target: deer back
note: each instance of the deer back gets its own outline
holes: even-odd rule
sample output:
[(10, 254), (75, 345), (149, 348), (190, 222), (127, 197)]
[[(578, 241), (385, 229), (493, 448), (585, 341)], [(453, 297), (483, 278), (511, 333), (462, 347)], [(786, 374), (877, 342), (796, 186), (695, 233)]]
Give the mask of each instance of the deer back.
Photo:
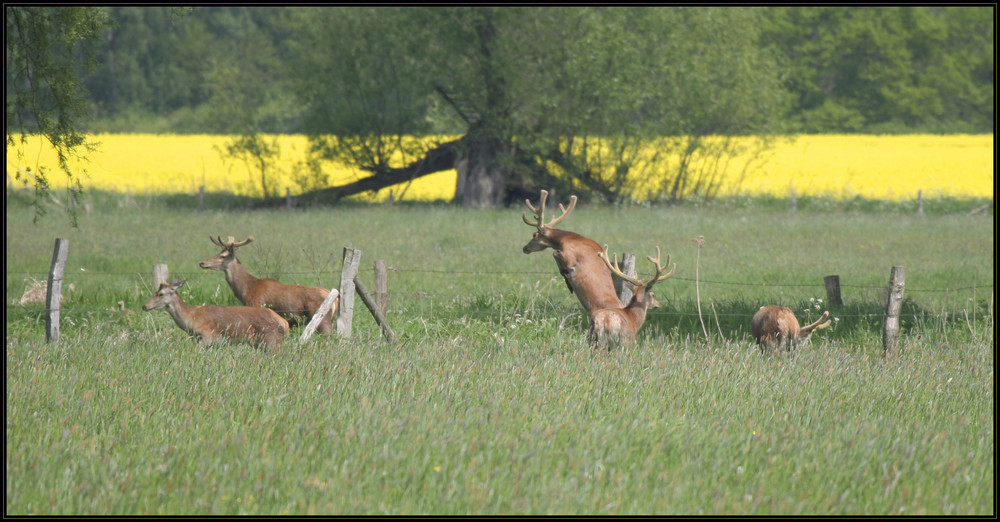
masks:
[(829, 327), (830, 321), (822, 322), (828, 317), (829, 311), (825, 312), (820, 319), (804, 328), (801, 327), (792, 310), (786, 307), (775, 305), (761, 306), (752, 318), (751, 329), (753, 337), (762, 350), (769, 348), (773, 349), (783, 346), (789, 349), (807, 338), (816, 330)]
[(210, 341), (221, 336), (234, 340), (248, 342), (256, 346), (279, 347), (289, 330), (289, 323), (273, 310), (263, 307), (207, 305), (194, 308), (194, 329), (196, 334)]
[(557, 247), (554, 247), (553, 257), (571, 292), (575, 294), (588, 314), (595, 310), (622, 306), (614, 286), (611, 272), (597, 254), (602, 250), (597, 243), (581, 235), (572, 232), (553, 230), (559, 234), (553, 234), (558, 240)]

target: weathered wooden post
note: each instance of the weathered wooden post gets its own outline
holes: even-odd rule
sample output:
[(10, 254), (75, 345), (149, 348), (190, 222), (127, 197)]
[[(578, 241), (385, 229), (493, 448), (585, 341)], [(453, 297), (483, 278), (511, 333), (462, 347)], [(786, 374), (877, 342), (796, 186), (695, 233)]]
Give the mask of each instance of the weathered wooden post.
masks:
[(387, 265), (385, 260), (376, 260), (374, 264), (374, 273), (375, 281), (374, 286), (376, 303), (383, 313), (387, 313), (388, 298)]
[(791, 209), (793, 212), (797, 211), (797, 201), (796, 192), (794, 188), (791, 191), (790, 197), (791, 201)]
[(287, 210), (291, 210), (292, 208), (292, 198), (290, 192), (290, 188), (286, 187), (285, 204), (286, 211)]
[(330, 290), (330, 292), (316, 312), (312, 317), (304, 329), (300, 337), (300, 342), (304, 342), (310, 338), (329, 311), (339, 294), (338, 290), (335, 288)]
[(890, 280), (888, 289), (889, 295), (883, 333), (883, 354), (885, 355), (896, 345), (896, 337), (900, 328), (899, 319), (903, 298), (905, 283), (905, 274), (903, 266), (893, 266), (891, 272)]
[(169, 279), (169, 275), (168, 266), (165, 264), (154, 264), (153, 267), (152, 277), (153, 289), (154, 292), (158, 291), (161, 284), (166, 284)]
[(390, 343), (394, 344), (398, 341), (395, 335), (381, 311), (368, 292), (360, 277), (355, 276), (354, 281), (355, 286), (358, 293), (362, 298), (362, 300), (372, 314), (383, 333), (386, 339)]
[(352, 328), (355, 288), (354, 279), (358, 271), (361, 254), (360, 250), (345, 247), (343, 257), (343, 266), (341, 276), (340, 291), (340, 310), (337, 323), (337, 331), (339, 335), (346, 337), (350, 337), (352, 332)]
[(843, 306), (838, 275), (831, 275), (823, 277), (827, 294), (827, 301), (830, 306), (842, 307)]
[(47, 311), (46, 320), (46, 341), (52, 343), (59, 341), (60, 325), (60, 315), (61, 293), (66, 261), (68, 254), (69, 239), (57, 238), (55, 244), (47, 285), (46, 307)]
[[(633, 284), (613, 276), (613, 280), (616, 291), (623, 306), (627, 306), (633, 295)], [(635, 255), (630, 253), (624, 253), (622, 260), (622, 272), (631, 277), (636, 277), (635, 260)]]
[(918, 215), (923, 215), (924, 213), (923, 202), (922, 194), (922, 190), (918, 190), (918, 198), (917, 211)]

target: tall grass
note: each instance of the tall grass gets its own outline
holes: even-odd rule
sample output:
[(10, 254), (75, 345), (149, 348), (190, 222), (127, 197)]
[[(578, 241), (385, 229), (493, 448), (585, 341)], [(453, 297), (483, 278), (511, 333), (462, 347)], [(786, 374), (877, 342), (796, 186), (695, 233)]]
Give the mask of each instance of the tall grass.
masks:
[[(677, 273), (657, 290), (661, 302), (632, 349), (593, 353), (585, 342), (578, 302), (567, 291), (548, 252), (525, 255), (519, 250), (531, 235), (516, 209), (474, 212), (446, 206), (348, 206), (302, 211), (196, 211), (167, 199), (94, 198), (75, 230), (52, 218), (32, 226), (30, 209), (15, 193), (7, 200), (6, 361), (6, 514), (22, 514), (925, 514), (978, 515), (994, 513), (993, 216), (925, 215), (848, 211), (790, 212), (741, 207), (579, 207), (564, 226), (641, 259), (658, 245), (678, 263)], [(217, 253), (207, 235), (256, 236), (256, 242), (240, 251), (241, 262), (256, 276), (335, 287), (344, 245), (362, 250), (362, 279), (369, 279), (371, 261), (384, 258), (391, 267), (388, 317), (401, 342), (387, 346), (370, 317), (357, 312), (352, 339), (321, 335), (299, 344), (295, 328), (282, 351), (264, 352), (240, 344), (199, 347), (160, 310), (123, 315), (110, 309), (121, 299), (134, 311), (149, 297), (151, 265), (167, 262), (172, 274), (187, 278), (186, 302), (236, 304), (220, 273), (200, 270), (195, 263)], [(846, 306), (830, 311), (839, 321), (791, 356), (762, 357), (747, 337), (749, 318), (760, 304), (788, 304), (801, 318), (822, 312), (823, 276), (834, 273), (840, 274)], [(60, 342), (45, 344), (43, 305), (13, 306), (29, 277), (44, 279), (56, 236), (71, 240), (66, 282), (75, 286), (64, 305)], [(882, 357), (879, 292), (894, 264), (907, 266), (907, 298), (901, 343)], [(699, 258), (700, 299), (710, 337), (706, 340), (697, 317), (694, 270), (698, 235), (706, 236)]]

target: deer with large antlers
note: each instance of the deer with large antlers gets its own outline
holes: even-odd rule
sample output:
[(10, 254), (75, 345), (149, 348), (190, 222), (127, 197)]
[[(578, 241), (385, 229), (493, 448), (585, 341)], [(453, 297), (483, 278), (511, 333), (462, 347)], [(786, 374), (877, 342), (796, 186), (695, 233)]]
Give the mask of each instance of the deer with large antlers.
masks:
[(171, 282), (162, 284), (154, 295), (142, 308), (146, 312), (159, 308), (165, 308), (178, 326), (204, 344), (211, 344), (225, 337), (231, 340), (248, 342), (259, 348), (276, 348), (281, 346), (285, 335), (289, 330), (289, 323), (274, 311), (265, 307), (211, 305), (197, 306), (184, 303), (177, 291), (186, 282), (175, 279)]
[(819, 320), (801, 328), (792, 310), (786, 307), (774, 305), (769, 305), (760, 307), (753, 317), (751, 326), (753, 336), (763, 353), (768, 349), (774, 350), (782, 346), (787, 352), (808, 339), (814, 331), (826, 328), (832, 323), (827, 319), (829, 312), (825, 310)]
[(665, 263), (661, 263), (660, 248), (656, 248), (657, 257), (646, 256), (655, 268), (654, 273), (648, 278), (640, 280), (624, 273), (619, 267), (616, 254), (613, 261), (609, 257), (607, 244), (598, 255), (608, 269), (618, 277), (634, 285), (633, 295), (627, 306), (619, 306), (596, 310), (592, 314), (591, 327), (588, 333), (589, 339), (595, 348), (605, 347), (609, 348), (614, 345), (629, 345), (635, 342), (638, 330), (644, 324), (648, 310), (658, 308), (659, 304), (651, 290), (654, 285), (670, 277), (674, 272), (676, 264), (667, 273), (663, 273), (670, 264), (669, 254)]
[(523, 212), (522, 218), (526, 225), (537, 227), (533, 237), (522, 249), (523, 253), (528, 254), (550, 248), (554, 250), (553, 256), (570, 292), (576, 295), (592, 322), (592, 311), (608, 308), (620, 307), (621, 303), (615, 290), (611, 272), (600, 259), (601, 247), (596, 242), (577, 233), (553, 228), (572, 213), (577, 201), (576, 196), (572, 196), (568, 209), (560, 204), (561, 215), (552, 219), (548, 223), (544, 222), (545, 203), (549, 192), (542, 189), (538, 208), (534, 207), (528, 199), (524, 201), (535, 216), (536, 221), (530, 221)]
[[(253, 235), (240, 242), (235, 242), (231, 235), (224, 243), (220, 237), (214, 238), (210, 237), (211, 242), (223, 249), (218, 254), (199, 263), (200, 268), (223, 271), (227, 282), (236, 296), (244, 305), (256, 307), (265, 306), (274, 310), (287, 319), (292, 320), (301, 317), (308, 321), (318, 310), (329, 293), (326, 288), (285, 284), (273, 279), (259, 279), (249, 273), (236, 257), (236, 250), (254, 240)], [(325, 333), (330, 331), (339, 306), (339, 297), (336, 297), (330, 310), (323, 318), (317, 328), (318, 332)]]

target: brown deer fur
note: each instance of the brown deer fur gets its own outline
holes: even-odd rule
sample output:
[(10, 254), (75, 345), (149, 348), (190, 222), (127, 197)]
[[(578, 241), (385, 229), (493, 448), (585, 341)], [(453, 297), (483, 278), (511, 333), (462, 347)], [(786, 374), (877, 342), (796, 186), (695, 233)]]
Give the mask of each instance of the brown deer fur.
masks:
[(641, 281), (631, 277), (621, 271), (615, 258), (614, 263), (608, 258), (607, 245), (600, 252), (599, 257), (612, 273), (634, 285), (634, 295), (626, 307), (620, 305), (594, 311), (588, 336), (594, 348), (609, 348), (620, 345), (630, 345), (635, 342), (637, 333), (645, 321), (648, 310), (658, 308), (659, 304), (651, 290), (653, 285), (664, 280), (674, 273), (673, 267), (667, 274), (663, 273), (670, 261), (669, 254), (666, 264), (660, 265), (660, 252), (657, 246), (657, 258), (647, 256), (648, 260), (653, 263), (655, 270), (653, 275)]
[[(259, 279), (248, 272), (236, 257), (236, 249), (254, 240), (252, 236), (246, 240), (235, 244), (231, 236), (227, 242), (210, 237), (213, 243), (222, 248), (220, 253), (199, 263), (200, 268), (223, 271), (227, 282), (236, 296), (244, 305), (256, 307), (265, 306), (274, 310), (290, 321), (302, 316), (307, 322), (320, 307), (330, 291), (320, 287), (285, 284), (273, 279)], [(333, 318), (337, 315), (340, 297), (336, 297), (330, 310), (317, 327), (317, 332), (326, 333), (332, 329)]]
[(289, 330), (288, 322), (272, 310), (264, 307), (208, 305), (201, 306), (187, 305), (180, 297), (177, 291), (186, 281), (163, 283), (151, 299), (143, 305), (143, 311), (149, 311), (164, 307), (179, 327), (205, 344), (210, 344), (223, 338), (248, 342), (260, 348), (276, 348), (281, 346), (285, 335)]
[(576, 295), (592, 323), (592, 311), (622, 306), (615, 290), (611, 272), (599, 257), (602, 248), (596, 242), (577, 233), (552, 228), (571, 213), (576, 204), (576, 197), (572, 196), (569, 208), (559, 207), (564, 213), (547, 224), (543, 224), (544, 209), (548, 192), (542, 189), (539, 210), (532, 206), (527, 199), (526, 203), (537, 217), (537, 222), (531, 222), (522, 214), (523, 222), (538, 229), (532, 238), (522, 249), (523, 253), (528, 254), (550, 248), (554, 250), (553, 256), (570, 292)]
[(787, 352), (809, 338), (814, 331), (828, 327), (832, 321), (823, 322), (830, 314), (825, 310), (819, 320), (802, 328), (792, 310), (786, 307), (774, 305), (761, 306), (752, 319), (752, 335), (763, 353), (767, 349), (775, 350), (782, 346)]

